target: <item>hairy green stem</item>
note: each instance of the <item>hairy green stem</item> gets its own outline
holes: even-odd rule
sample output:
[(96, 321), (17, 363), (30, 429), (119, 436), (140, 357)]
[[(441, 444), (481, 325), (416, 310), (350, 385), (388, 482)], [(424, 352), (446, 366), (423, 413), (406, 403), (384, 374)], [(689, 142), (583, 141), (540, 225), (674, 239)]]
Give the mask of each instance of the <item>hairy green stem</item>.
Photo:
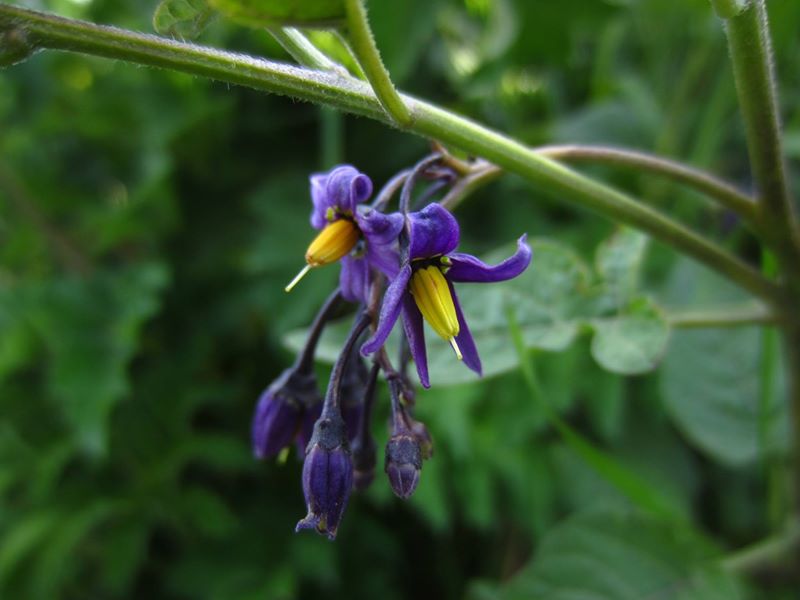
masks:
[(790, 278), (796, 290), (800, 290), (800, 242), (793, 203), (790, 197), (782, 148), (776, 90), (766, 8), (763, 0), (751, 0), (746, 8), (725, 21), (725, 27), (741, 112), (744, 122), (751, 165), (758, 191), (759, 203), (758, 210), (760, 218), (769, 236), (766, 240), (774, 249), (778, 256), (783, 270)]
[(412, 121), (412, 114), (393, 84), (388, 72), (383, 64), (368, 23), (366, 11), (362, 0), (344, 0), (349, 42), (356, 57), (381, 104), (398, 126), (405, 127), (411, 126)]
[[(36, 47), (74, 51), (176, 70), (319, 103), (392, 124), (370, 87), (364, 83), (327, 72), (321, 72), (122, 30), (0, 4), (0, 30), (21, 29)], [(403, 101), (414, 110), (415, 119), (409, 130), (420, 135), (441, 141), (488, 160), (509, 172), (520, 175), (550, 194), (600, 213), (608, 218), (637, 228), (714, 269), (753, 294), (776, 304), (782, 304), (785, 297), (782, 287), (762, 276), (760, 272), (702, 236), (625, 194), (580, 174), (520, 143), (465, 118), (405, 95)]]
[(711, 4), (713, 5), (715, 11), (720, 18), (727, 19), (735, 16), (741, 13), (747, 7), (749, 0), (711, 0)]

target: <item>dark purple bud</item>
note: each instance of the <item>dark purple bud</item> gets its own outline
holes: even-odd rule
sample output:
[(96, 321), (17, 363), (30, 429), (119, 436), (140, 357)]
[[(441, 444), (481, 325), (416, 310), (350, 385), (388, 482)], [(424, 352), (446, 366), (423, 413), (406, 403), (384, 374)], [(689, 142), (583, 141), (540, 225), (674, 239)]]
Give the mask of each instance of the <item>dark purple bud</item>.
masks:
[(299, 373), (292, 367), (282, 373), (261, 395), (257, 404), (252, 423), (252, 443), (254, 455), (260, 459), (273, 457), (292, 442), (300, 426), (303, 415), (308, 407), (319, 401), (319, 393), (314, 375)]
[(308, 447), (303, 467), (302, 477), (303, 489), (308, 512), (307, 516), (296, 524), (296, 531), (313, 529), (333, 540), (350, 495), (353, 484), (353, 466), (350, 455), (345, 424), (342, 418), (336, 415), (320, 417), (315, 426), (313, 435)]
[(406, 499), (413, 494), (417, 486), (422, 465), (422, 454), (419, 442), (411, 432), (403, 431), (392, 436), (386, 446), (386, 452), (385, 469), (394, 493), (401, 498)]
[(354, 471), (354, 488), (359, 491), (366, 489), (373, 482), (375, 474), (376, 458), (376, 445), (371, 435), (367, 434), (366, 436), (357, 436), (353, 442), (351, 448)]

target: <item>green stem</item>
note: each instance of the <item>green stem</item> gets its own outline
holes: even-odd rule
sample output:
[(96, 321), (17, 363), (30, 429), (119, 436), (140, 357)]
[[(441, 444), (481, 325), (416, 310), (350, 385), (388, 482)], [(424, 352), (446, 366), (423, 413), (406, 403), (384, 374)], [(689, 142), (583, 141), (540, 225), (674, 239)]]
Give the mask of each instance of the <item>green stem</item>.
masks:
[(741, 13), (747, 6), (748, 0), (711, 0), (714, 9), (720, 18), (727, 19), (735, 16)]
[(751, 225), (757, 224), (756, 205), (753, 199), (733, 186), (715, 177), (695, 168), (664, 158), (636, 151), (600, 146), (565, 145), (540, 147), (537, 151), (553, 159), (571, 162), (588, 162), (628, 167), (658, 175), (695, 189), (736, 213)]
[(791, 554), (800, 544), (800, 521), (792, 521), (782, 532), (736, 552), (723, 559), (722, 566), (727, 570), (739, 573), (750, 573), (772, 565), (781, 560), (791, 560)]
[(767, 240), (777, 253), (783, 270), (793, 281), (795, 288), (800, 288), (800, 240), (792, 201), (789, 192), (782, 149), (776, 88), (766, 8), (763, 0), (751, 0), (747, 7), (725, 21), (725, 28), (741, 111), (744, 122), (750, 159), (760, 201), (758, 209), (763, 225), (770, 235)]
[(714, 309), (668, 313), (667, 319), (672, 327), (679, 328), (718, 328), (735, 327), (751, 325), (772, 325), (780, 323), (780, 316), (763, 306), (744, 306), (740, 307), (722, 307)]
[(272, 27), (267, 30), (277, 42), (283, 47), (285, 51), (301, 65), (314, 69), (334, 72), (342, 76), (349, 76), (348, 70), (331, 59), (321, 51), (300, 31), (291, 27)]
[[(171, 69), (328, 105), (352, 113), (391, 123), (372, 90), (364, 83), (335, 75), (136, 33), (63, 18), (0, 3), (0, 30), (23, 29), (37, 47), (74, 51)], [(520, 175), (555, 197), (566, 199), (614, 220), (637, 228), (714, 269), (753, 294), (774, 303), (783, 303), (783, 288), (762, 276), (760, 272), (697, 233), (616, 190), (573, 171), (562, 165), (511, 139), (465, 118), (405, 95), (403, 101), (411, 107), (415, 117), (409, 131), (458, 147), (468, 153), (483, 157), (509, 172)]]
[(394, 86), (382, 61), (369, 25), (365, 7), (362, 0), (344, 0), (349, 42), (357, 59), (381, 104), (397, 125), (405, 128), (410, 126), (413, 120), (411, 112)]

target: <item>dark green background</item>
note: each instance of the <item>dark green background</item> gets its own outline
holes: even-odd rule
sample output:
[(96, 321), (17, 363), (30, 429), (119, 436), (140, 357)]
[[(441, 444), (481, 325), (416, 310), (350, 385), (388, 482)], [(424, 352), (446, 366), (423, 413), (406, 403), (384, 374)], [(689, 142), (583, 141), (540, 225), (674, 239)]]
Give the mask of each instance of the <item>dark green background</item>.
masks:
[[(366, 598), (556, 597), (498, 587), (535, 556), (543, 536), (576, 512), (630, 504), (569, 448), (533, 404), (518, 371), (479, 383), (433, 389), (419, 395), (419, 412), (436, 441), (435, 457), (425, 465), (417, 494), (407, 503), (394, 498), (381, 472), (370, 492), (353, 497), (335, 543), (292, 529), (304, 512), (297, 455), (282, 465), (257, 463), (249, 452), (250, 416), (259, 393), (292, 359), (281, 337), (308, 323), (338, 275), (336, 266), (313, 273), (288, 297), (282, 288), (300, 266), (311, 235), (307, 176), (339, 162), (353, 163), (378, 185), (428, 152), (427, 142), (363, 119), (344, 117), (313, 106), (197, 78), (71, 54), (43, 53), (0, 73), (0, 596), (4, 598)], [(401, 88), (461, 112), (530, 143), (604, 143), (655, 151), (723, 174), (747, 190), (751, 182), (722, 28), (705, 0), (384, 0), (370, 1), (373, 27), (388, 67)], [(785, 484), (780, 475), (765, 477), (762, 457), (728, 465), (664, 410), (659, 374), (626, 378), (606, 373), (592, 362), (585, 338), (565, 353), (537, 353), (536, 362), (545, 394), (573, 426), (682, 507), (693, 526), (721, 550), (737, 548), (767, 534), (781, 516), (767, 491)], [(588, 261), (615, 226), (507, 177), (473, 197), (460, 212), (463, 249), (480, 255), (526, 232), (570, 245)], [(587, 169), (686, 220), (757, 263), (754, 241), (728, 216), (663, 181), (613, 170)], [(789, 157), (795, 179), (800, 148), (800, 4), (789, 0), (770, 1)], [(41, 0), (20, 5), (148, 32), (156, 1)], [(216, 20), (197, 42), (288, 60), (266, 33)], [(677, 262), (672, 252), (653, 244), (644, 274), (645, 289), (668, 300)], [(794, 599), (791, 576), (781, 570), (737, 584), (743, 597)], [(386, 439), (384, 405), (374, 427), (379, 441)], [(679, 585), (658, 598), (688, 597)], [(743, 343), (774, 342), (754, 331)], [(722, 442), (736, 448), (735, 433)], [(732, 343), (723, 337), (711, 349)]]

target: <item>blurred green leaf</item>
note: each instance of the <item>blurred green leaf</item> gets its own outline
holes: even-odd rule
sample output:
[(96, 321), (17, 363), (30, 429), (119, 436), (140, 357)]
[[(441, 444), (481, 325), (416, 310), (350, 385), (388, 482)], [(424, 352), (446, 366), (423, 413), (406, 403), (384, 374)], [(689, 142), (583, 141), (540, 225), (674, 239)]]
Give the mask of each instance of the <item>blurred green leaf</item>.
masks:
[(205, 28), (214, 16), (215, 12), (209, 5), (207, 0), (162, 0), (157, 7), (153, 16), (153, 27), (160, 34), (192, 40), (197, 37)]
[(595, 331), (591, 347), (592, 355), (603, 368), (615, 373), (631, 375), (649, 372), (657, 366), (666, 349), (670, 330), (668, 322), (652, 300), (645, 298), (638, 298), (617, 315), (591, 321)]
[(496, 593), (497, 600), (510, 600), (538, 598), (550, 600), (641, 600), (645, 598), (692, 600), (732, 600), (742, 597), (737, 581), (718, 564), (719, 553), (709, 542), (691, 529), (643, 516), (603, 512), (575, 516), (552, 530), (544, 537), (534, 560)]
[(316, 26), (328, 27), (333, 26), (340, 22), (345, 16), (344, 4), (342, 0), (209, 0), (210, 5), (225, 15), (242, 24), (254, 27), (262, 27), (268, 24), (290, 25), (311, 27)]
[[(789, 420), (785, 397), (786, 387), (784, 365), (779, 359), (770, 385), (776, 392), (762, 404), (760, 374), (763, 347), (760, 328), (756, 327), (686, 330), (675, 331), (660, 374), (660, 388), (666, 410), (680, 430), (698, 447), (716, 459), (732, 465), (743, 465), (753, 462), (765, 453), (783, 453), (789, 445)], [(687, 259), (682, 259), (676, 266), (665, 294), (667, 300), (684, 308), (699, 309), (737, 304), (745, 297), (741, 291), (708, 270)]]

